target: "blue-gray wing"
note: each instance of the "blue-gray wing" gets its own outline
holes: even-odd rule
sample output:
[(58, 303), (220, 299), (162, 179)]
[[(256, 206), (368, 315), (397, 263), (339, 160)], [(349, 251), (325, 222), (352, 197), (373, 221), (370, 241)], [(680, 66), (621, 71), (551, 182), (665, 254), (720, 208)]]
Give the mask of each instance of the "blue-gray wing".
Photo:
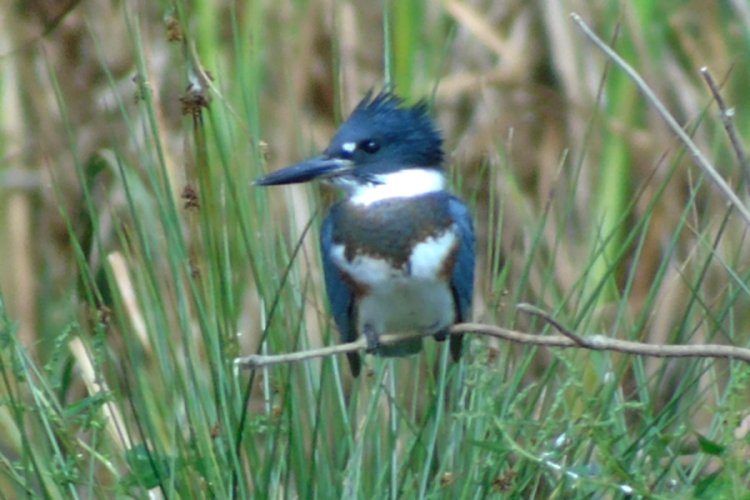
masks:
[[(357, 339), (356, 326), (353, 321), (352, 313), (354, 297), (348, 284), (343, 280), (339, 271), (330, 256), (330, 251), (333, 245), (333, 222), (332, 215), (336, 210), (332, 210), (323, 223), (321, 229), (320, 240), (325, 286), (331, 310), (342, 341), (347, 343)], [(351, 370), (355, 377), (359, 374), (361, 367), (360, 359), (358, 353), (347, 353)]]
[[(457, 225), (460, 242), (458, 252), (452, 273), (451, 286), (457, 313), (456, 323), (471, 321), (471, 313), (474, 283), (475, 259), (475, 236), (471, 214), (465, 203), (452, 195), (449, 201), (449, 210), (451, 217)], [(451, 355), (455, 361), (460, 357), (462, 348), (462, 335), (452, 335), (450, 339)]]

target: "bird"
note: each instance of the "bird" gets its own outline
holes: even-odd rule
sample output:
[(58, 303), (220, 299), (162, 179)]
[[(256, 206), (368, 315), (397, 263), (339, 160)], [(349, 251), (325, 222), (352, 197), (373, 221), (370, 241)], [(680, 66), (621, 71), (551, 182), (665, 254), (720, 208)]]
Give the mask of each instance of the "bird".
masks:
[[(424, 337), (412, 337), (401, 342), (380, 344), (381, 335), (418, 332), (442, 342), (449, 336), (451, 357), (458, 362), (462, 352), (462, 335), (448, 334), (452, 325), (470, 320), (474, 287), (475, 237), (471, 213), (466, 203), (447, 190), (442, 135), (430, 116), (428, 103), (423, 99), (410, 106), (393, 91), (385, 89), (376, 93), (368, 92), (338, 129), (327, 147), (321, 154), (263, 176), (253, 183), (258, 186), (286, 185), (319, 180), (343, 192), (344, 198), (332, 206), (320, 228), (320, 246), (324, 279), (329, 305), (342, 342), (352, 342), (364, 335), (367, 353), (388, 357), (413, 355), (421, 351)], [(351, 373), (356, 377), (361, 373), (361, 355), (347, 352)]]

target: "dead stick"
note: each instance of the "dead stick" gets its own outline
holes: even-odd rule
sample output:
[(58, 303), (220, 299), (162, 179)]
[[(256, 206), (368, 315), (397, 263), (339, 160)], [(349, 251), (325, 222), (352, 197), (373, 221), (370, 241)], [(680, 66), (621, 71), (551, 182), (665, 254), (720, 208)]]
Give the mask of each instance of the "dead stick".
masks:
[[(739, 347), (712, 344), (672, 345), (649, 344), (612, 338), (601, 335), (583, 336), (565, 329), (569, 335), (537, 335), (479, 323), (463, 323), (452, 326), (449, 334), (477, 334), (524, 344), (548, 347), (576, 348), (600, 351), (607, 351), (652, 357), (679, 358), (687, 357), (698, 358), (719, 358), (734, 359), (750, 363), (750, 349)], [(349, 352), (365, 351), (367, 345), (363, 338), (355, 342), (279, 355), (251, 355), (235, 359), (235, 363), (241, 368), (252, 369), (284, 363), (291, 363)], [(388, 345), (428, 335), (415, 333), (407, 335), (388, 334), (380, 337), (381, 344)], [(546, 319), (547, 314), (534, 313)]]

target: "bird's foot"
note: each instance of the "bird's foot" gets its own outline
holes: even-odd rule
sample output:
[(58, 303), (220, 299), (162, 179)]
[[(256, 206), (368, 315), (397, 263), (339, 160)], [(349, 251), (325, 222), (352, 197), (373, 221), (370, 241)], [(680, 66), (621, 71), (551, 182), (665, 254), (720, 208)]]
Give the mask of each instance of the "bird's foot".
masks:
[(433, 336), (437, 341), (441, 342), (445, 341), (448, 336), (448, 330), (446, 329), (442, 329), (433, 334)]
[(378, 352), (380, 347), (380, 344), (377, 333), (376, 333), (374, 328), (369, 325), (365, 325), (363, 334), (364, 334), (366, 341), (366, 352), (369, 354), (374, 354)]
[(442, 342), (446, 340), (448, 336), (448, 327), (446, 327), (437, 322), (432, 325), (425, 330), (433, 333), (433, 338), (438, 341)]

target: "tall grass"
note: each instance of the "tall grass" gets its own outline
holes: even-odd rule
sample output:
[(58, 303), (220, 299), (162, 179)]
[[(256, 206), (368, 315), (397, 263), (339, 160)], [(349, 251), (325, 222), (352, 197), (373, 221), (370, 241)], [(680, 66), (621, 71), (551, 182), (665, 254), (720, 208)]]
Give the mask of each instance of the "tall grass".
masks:
[(515, 309), (520, 301), (535, 304), (580, 333), (666, 344), (708, 342), (748, 345), (748, 258), (746, 227), (623, 72), (592, 45), (567, 15), (574, 9), (639, 72), (739, 196), (745, 192), (739, 167), (698, 69), (707, 64), (732, 108), (740, 137), (746, 135), (748, 11), (740, 2), (608, 2), (597, 8), (573, 2), (399, 2), (358, 5), (307, 0), (294, 2), (80, 3), (59, 11), (35, 3), (25, 12), (5, 9), (1, 39), (0, 238), (0, 490), (4, 496), (95, 497), (110, 495), (181, 497), (484, 497), (658, 496), (737, 497), (748, 489), (748, 367), (735, 361), (647, 359), (613, 353), (545, 350), (469, 336), (463, 361), (452, 364), (443, 345), (428, 341), (421, 356), (396, 361), (367, 357), (365, 373), (353, 380), (344, 361), (336, 358), (246, 372), (235, 368), (234, 358), (252, 352), (281, 353), (338, 342), (323, 293), (317, 242), (321, 214), (334, 196), (312, 185), (263, 190), (250, 185), (255, 177), (318, 151), (361, 96), (388, 83), (411, 101), (428, 97), (445, 136), (452, 184), (475, 212), (479, 248), (474, 319), (544, 335), (550, 327)]

